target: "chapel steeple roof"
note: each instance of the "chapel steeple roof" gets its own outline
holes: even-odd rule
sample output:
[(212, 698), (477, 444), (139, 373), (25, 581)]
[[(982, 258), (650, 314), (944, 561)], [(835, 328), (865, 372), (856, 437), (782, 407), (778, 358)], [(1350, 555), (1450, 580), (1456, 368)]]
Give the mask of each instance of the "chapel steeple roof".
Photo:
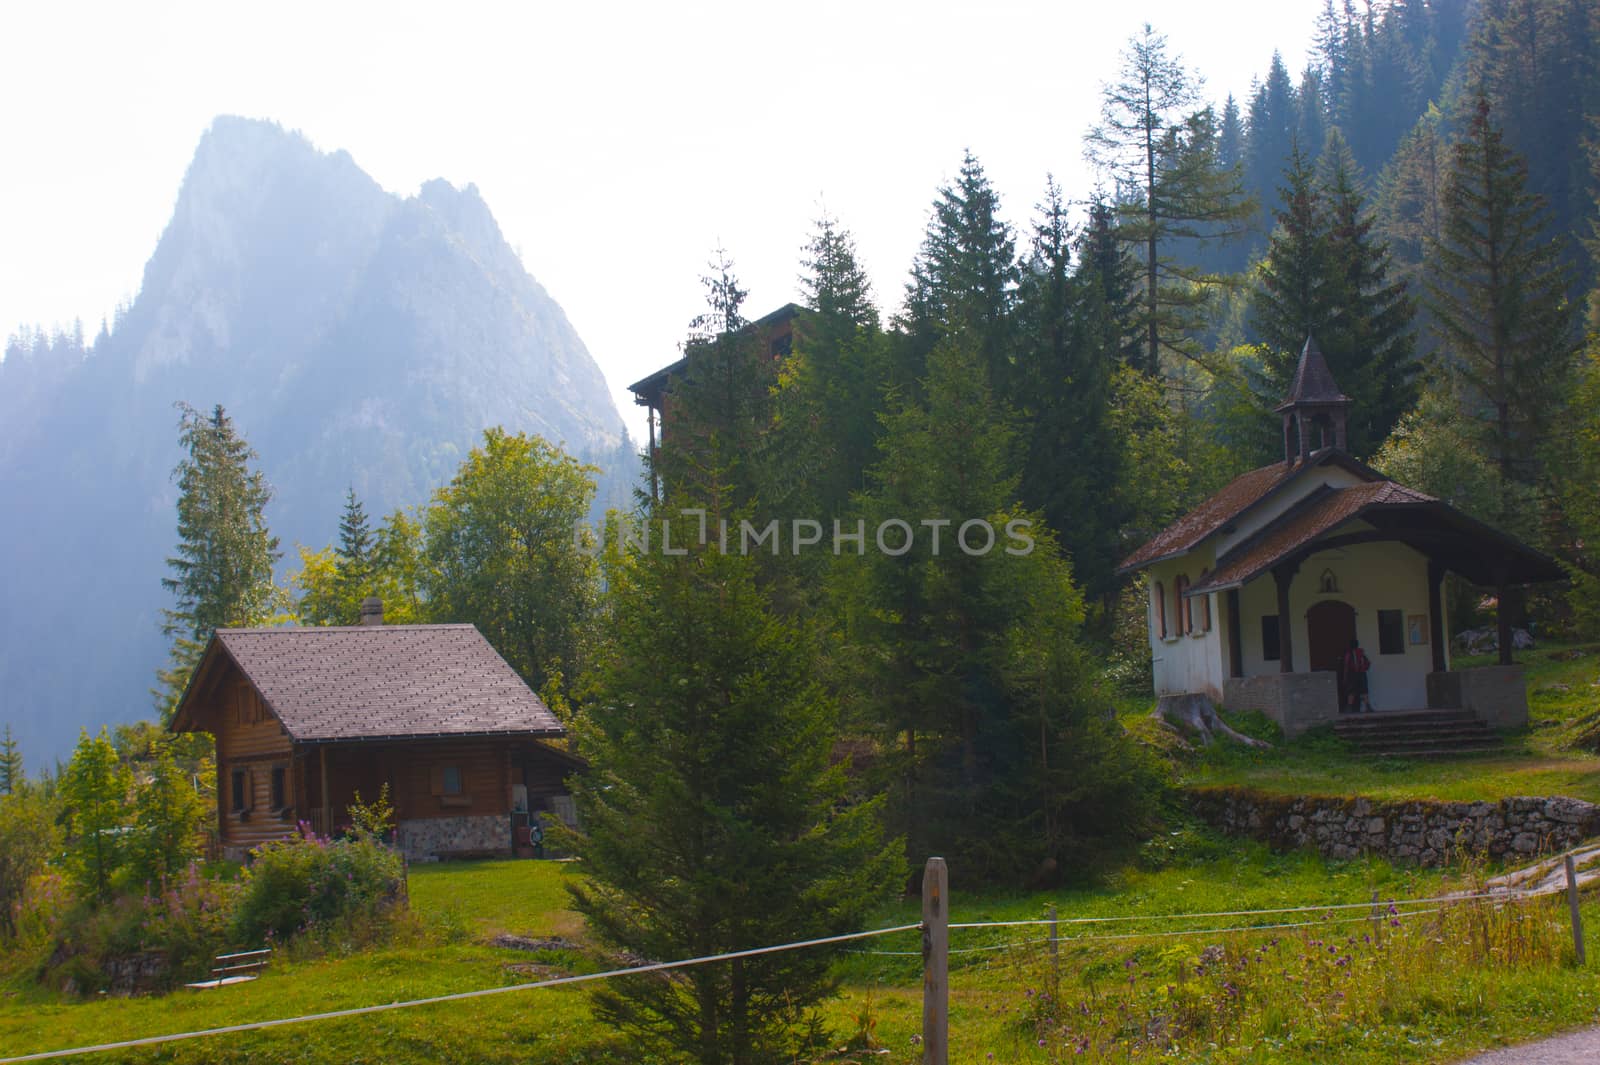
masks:
[[(1347, 450), (1347, 421), (1351, 399), (1341, 392), (1315, 339), (1308, 336), (1299, 358), (1289, 393), (1275, 411), (1283, 415), (1284, 462), (1291, 465), (1308, 458), (1313, 451), (1330, 445), (1342, 450)], [(1318, 443), (1313, 448), (1311, 430), (1315, 426), (1318, 430)]]

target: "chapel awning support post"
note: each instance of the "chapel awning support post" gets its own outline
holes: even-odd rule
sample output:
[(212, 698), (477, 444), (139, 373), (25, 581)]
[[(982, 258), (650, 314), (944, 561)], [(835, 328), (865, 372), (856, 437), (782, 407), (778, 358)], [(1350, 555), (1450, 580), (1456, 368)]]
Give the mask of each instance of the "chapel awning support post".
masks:
[(1507, 599), (1508, 585), (1505, 573), (1501, 569), (1496, 576), (1498, 661), (1500, 665), (1506, 666), (1514, 664), (1512, 654), (1512, 633), (1510, 612), (1507, 607)]
[(1272, 571), (1276, 586), (1277, 596), (1280, 673), (1293, 673), (1292, 621), (1290, 611), (1290, 588), (1293, 577), (1298, 567), (1298, 563), (1288, 563), (1275, 567)]
[(1428, 563), (1430, 640), (1431, 644), (1432, 671), (1438, 673), (1447, 672), (1446, 657), (1442, 587), (1445, 575), (1445, 566), (1431, 558)]

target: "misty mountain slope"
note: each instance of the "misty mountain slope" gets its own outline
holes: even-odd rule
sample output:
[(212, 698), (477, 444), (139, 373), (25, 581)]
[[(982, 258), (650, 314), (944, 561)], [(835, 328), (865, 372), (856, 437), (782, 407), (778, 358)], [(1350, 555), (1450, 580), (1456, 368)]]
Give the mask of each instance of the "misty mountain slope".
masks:
[(334, 538), (345, 489), (353, 485), (374, 516), (425, 501), (491, 425), (538, 433), (581, 455), (610, 457), (609, 476), (632, 479), (637, 469), (603, 376), (559, 306), (523, 268), (476, 189), (432, 180), (413, 198), (384, 192), (345, 152), (327, 154), (271, 123), (223, 117), (202, 138), (134, 302), (93, 346), (9, 352), (0, 367), (0, 556), (6, 568), (0, 591), (0, 720), (12, 723), (32, 765), (66, 751), (79, 728), (148, 716), (154, 671), (165, 659), (159, 612), (170, 601), (159, 585), (175, 539), (176, 402), (226, 406), (255, 449), (276, 496), (267, 516), (291, 563), (296, 542), (320, 547)]

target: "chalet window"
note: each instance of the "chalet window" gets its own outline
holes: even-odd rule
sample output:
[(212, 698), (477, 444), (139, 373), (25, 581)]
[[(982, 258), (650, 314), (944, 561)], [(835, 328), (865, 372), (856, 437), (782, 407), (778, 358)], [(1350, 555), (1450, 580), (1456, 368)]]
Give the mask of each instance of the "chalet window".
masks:
[(442, 805), (464, 805), (468, 801), (464, 794), (464, 776), (459, 765), (435, 766), (430, 769), (430, 789), (432, 794), (440, 798)]
[(249, 775), (247, 770), (236, 769), (231, 772), (231, 809), (235, 812), (242, 812), (248, 809), (247, 799), (248, 793), (248, 781)]
[(1261, 634), (1262, 656), (1265, 661), (1278, 661), (1280, 657), (1280, 645), (1279, 620), (1277, 615), (1263, 615), (1261, 619)]
[(1378, 610), (1379, 653), (1383, 655), (1403, 654), (1405, 650), (1405, 633), (1404, 616), (1402, 610)]
[(1152, 593), (1156, 619), (1156, 630), (1160, 638), (1166, 638), (1168, 634), (1164, 585), (1158, 581), (1153, 584)]
[(1176, 609), (1176, 635), (1180, 636), (1193, 629), (1192, 602), (1184, 597), (1190, 583), (1186, 575), (1180, 575), (1175, 579), (1174, 592), (1174, 605)]
[[(1209, 593), (1199, 598), (1199, 603), (1201, 614), (1200, 631), (1208, 633), (1212, 630), (1212, 619), (1211, 596)], [(1210, 571), (1208, 567), (1202, 570), (1201, 576), (1203, 581)]]
[(271, 768), (271, 809), (276, 810), (281, 810), (287, 805), (286, 796), (286, 768), (281, 766)]

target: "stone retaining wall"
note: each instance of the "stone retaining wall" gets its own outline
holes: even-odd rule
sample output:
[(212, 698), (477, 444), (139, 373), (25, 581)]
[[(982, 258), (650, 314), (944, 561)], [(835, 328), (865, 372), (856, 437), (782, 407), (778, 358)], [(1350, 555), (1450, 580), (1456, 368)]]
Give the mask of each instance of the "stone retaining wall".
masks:
[(1399, 863), (1432, 866), (1445, 864), (1464, 852), (1511, 860), (1567, 848), (1600, 833), (1600, 806), (1570, 798), (1508, 798), (1497, 802), (1377, 801), (1360, 798), (1274, 795), (1236, 787), (1189, 789), (1190, 806), (1203, 821), (1228, 834), (1258, 839), (1280, 848), (1314, 847), (1326, 857), (1343, 860), (1373, 853)]

